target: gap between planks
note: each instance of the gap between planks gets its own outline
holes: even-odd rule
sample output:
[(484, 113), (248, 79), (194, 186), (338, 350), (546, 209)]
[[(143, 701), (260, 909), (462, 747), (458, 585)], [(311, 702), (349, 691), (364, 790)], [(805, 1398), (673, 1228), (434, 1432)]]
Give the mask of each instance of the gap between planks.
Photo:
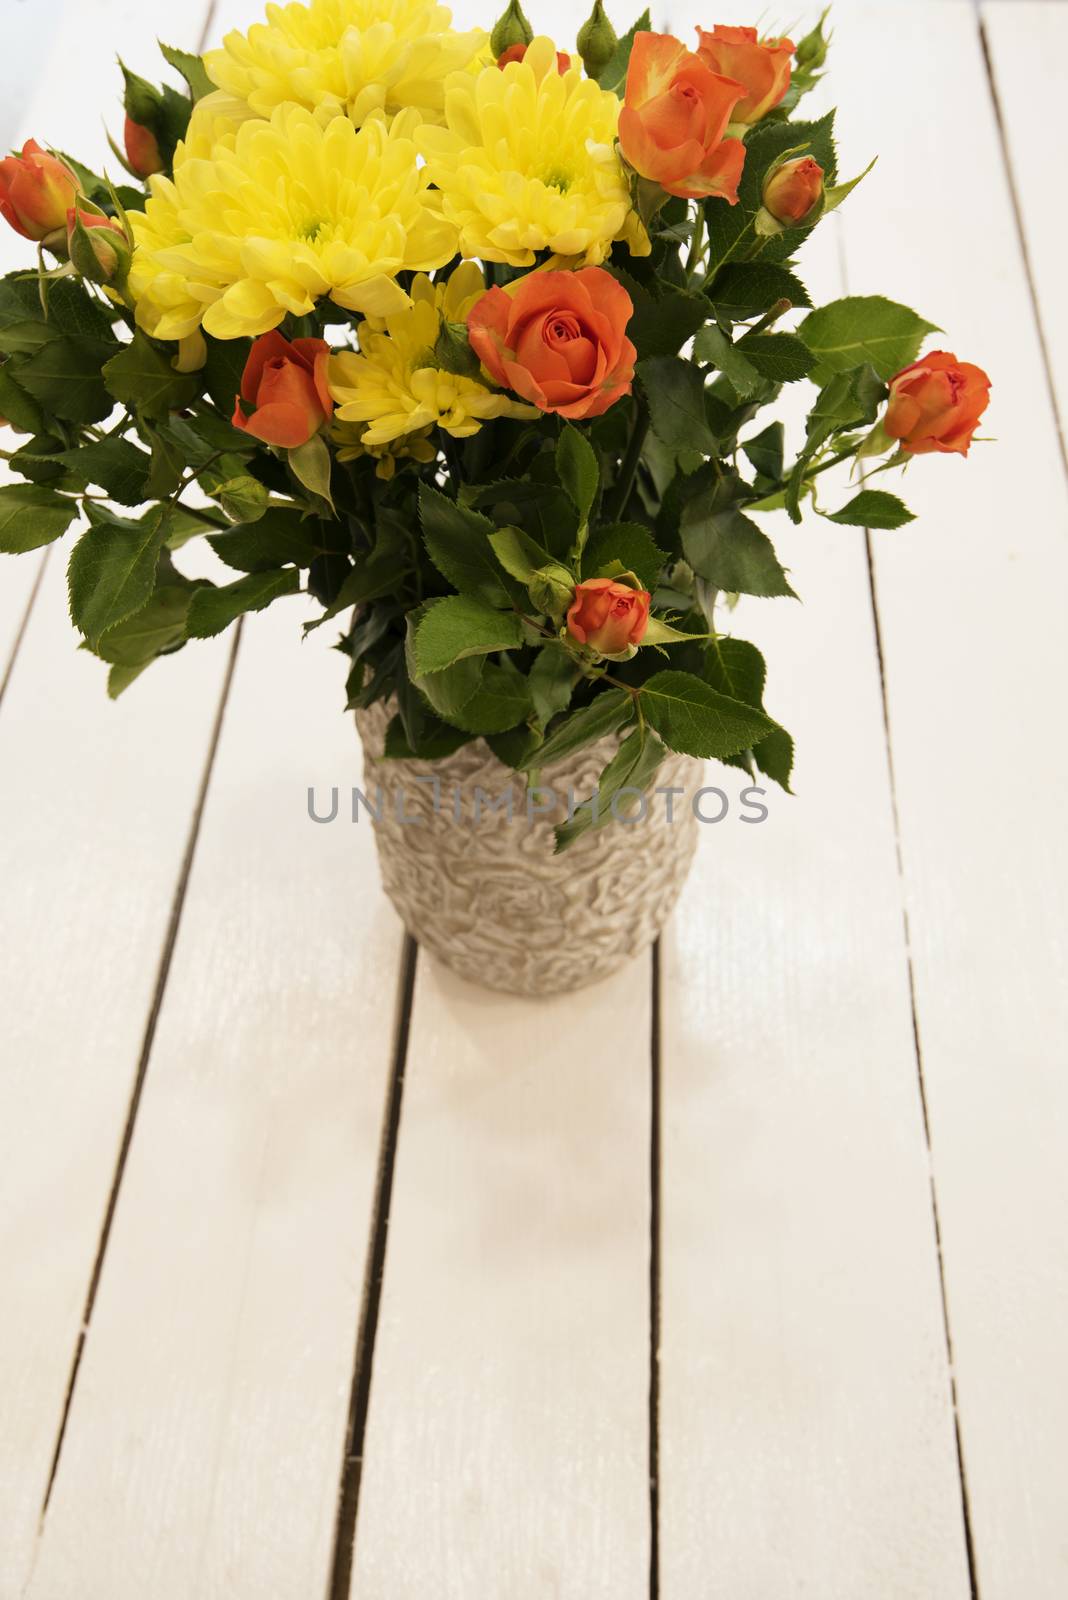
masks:
[(239, 620), (225, 672), (203, 770), (175, 888), (120, 1145), (86, 1297), (85, 1306), (73, 1357), (40, 1517), (43, 1528), (59, 1466), (81, 1364), (144, 1089), (155, 1034), (172, 961), (215, 759), (218, 749), (241, 638), (242, 624)]
[(1048, 396), (1058, 440), (1062, 467), (1068, 480), (1068, 446), (1058, 400), (1053, 368), (1021, 206), (1018, 193), (990, 44), (979, 0), (973, 0), (978, 34), (1016, 232), (1022, 258), (1030, 305), (1040, 351)]
[(361, 1307), (358, 1319), (344, 1452), (341, 1468), (337, 1516), (326, 1600), (349, 1600), (350, 1595), (361, 1478), (375, 1346), (384, 1277), (390, 1209), (401, 1116), (419, 946), (410, 934), (406, 933), (399, 975), (393, 1054), (381, 1134), (379, 1161)]

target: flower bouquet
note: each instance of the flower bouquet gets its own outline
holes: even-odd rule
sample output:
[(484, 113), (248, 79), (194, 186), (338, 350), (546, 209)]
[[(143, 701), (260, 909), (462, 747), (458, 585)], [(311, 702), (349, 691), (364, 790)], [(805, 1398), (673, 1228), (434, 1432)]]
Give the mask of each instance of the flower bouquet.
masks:
[[(280, 7), (203, 58), (162, 48), (186, 88), (156, 87), (125, 68), (125, 128), (113, 180), (33, 141), (0, 163), (0, 212), (29, 243), (26, 268), (0, 280), (0, 412), (19, 438), (3, 454), (16, 478), (0, 490), (0, 550), (18, 554), (52, 543), (77, 526), (68, 564), (71, 617), (119, 696), (154, 662), (301, 591), (321, 608), (306, 629), (339, 617), (349, 704), (381, 766), (424, 779), (518, 777), (525, 815), (459, 829), (460, 807), (424, 831), (377, 802), (385, 881), (411, 926), (463, 971), (505, 987), (558, 988), (603, 972), (657, 931), (683, 878), (694, 831), (650, 804), (693, 758), (714, 758), (789, 788), (793, 742), (766, 708), (763, 656), (730, 627), (735, 597), (794, 595), (761, 517), (782, 508), (797, 523), (805, 507), (842, 525), (890, 529), (910, 519), (903, 502), (870, 479), (923, 453), (967, 451), (989, 394), (985, 373), (945, 352), (918, 354), (931, 324), (884, 297), (851, 297), (814, 309), (794, 261), (810, 233), (861, 179), (839, 179), (831, 114), (805, 121), (797, 108), (821, 75), (828, 46), (822, 20), (796, 44), (742, 27), (698, 29), (694, 49), (640, 21), (619, 39), (598, 0), (570, 52), (535, 34), (516, 0), (488, 33), (456, 30), (435, 0), (315, 0)], [(663, 863), (640, 926), (590, 913), (640, 850)], [(774, 409), (785, 384), (811, 386), (800, 447), (788, 453)], [(864, 477), (832, 508), (817, 498), (822, 472), (853, 461)], [(196, 576), (195, 541), (214, 551), (213, 579)]]

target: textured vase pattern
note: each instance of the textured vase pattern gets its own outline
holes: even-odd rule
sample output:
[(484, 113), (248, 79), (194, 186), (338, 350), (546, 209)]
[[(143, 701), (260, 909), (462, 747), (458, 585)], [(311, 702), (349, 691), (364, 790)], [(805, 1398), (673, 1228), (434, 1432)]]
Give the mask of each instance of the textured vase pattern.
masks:
[[(647, 819), (629, 824), (613, 822), (580, 838), (560, 855), (554, 854), (554, 824), (564, 820), (568, 789), (581, 800), (595, 791), (600, 772), (619, 744), (612, 735), (541, 772), (539, 782), (560, 797), (558, 813), (526, 818), (524, 779), (501, 764), (480, 738), (441, 761), (381, 761), (384, 737), (394, 706), (380, 703), (356, 715), (365, 753), (365, 792), (380, 784), (386, 801), (374, 831), (384, 887), (405, 925), (422, 946), (468, 980), (491, 988), (531, 996), (575, 989), (605, 976), (652, 944), (669, 916), (691, 865), (698, 830), (687, 798), (679, 797), (671, 822), (662, 796), (649, 806)], [(700, 763), (669, 753), (655, 779), (656, 786), (684, 789), (687, 796), (699, 785)], [(512, 788), (517, 801), (512, 821), (504, 811), (484, 811), (475, 825), (470, 802), (477, 786), (492, 797)], [(391, 799), (402, 791), (404, 823)], [(453, 795), (461, 796), (461, 821), (453, 815)]]

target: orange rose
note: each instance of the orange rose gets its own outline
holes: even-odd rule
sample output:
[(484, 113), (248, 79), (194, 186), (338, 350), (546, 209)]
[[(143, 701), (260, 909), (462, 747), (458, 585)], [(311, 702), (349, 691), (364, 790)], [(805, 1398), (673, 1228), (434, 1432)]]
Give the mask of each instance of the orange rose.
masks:
[(623, 655), (639, 645), (646, 631), (649, 618), (650, 594), (642, 589), (635, 589), (607, 578), (595, 578), (579, 583), (575, 588), (573, 601), (567, 612), (567, 629), (573, 639), (605, 656)]
[(698, 28), (698, 54), (712, 71), (734, 79), (744, 86), (744, 96), (733, 110), (732, 118), (735, 122), (754, 123), (781, 102), (790, 84), (791, 58), (795, 48), (788, 38), (758, 39), (756, 28), (717, 26), (710, 32)]
[(745, 93), (743, 84), (716, 73), (672, 36), (640, 32), (636, 35), (627, 72), (625, 98), (619, 120), (619, 145), (625, 159), (639, 175), (660, 184), (669, 194), (685, 198), (722, 197), (734, 205), (745, 152), (741, 140), (723, 138), (734, 107)]
[(823, 194), (823, 169), (812, 157), (804, 156), (783, 163), (768, 176), (763, 187), (762, 201), (765, 208), (778, 222), (788, 225), (796, 225), (804, 221), (818, 204)]
[(328, 344), (321, 339), (303, 338), (290, 341), (274, 329), (254, 340), (242, 376), (241, 391), (232, 420), (234, 426), (271, 445), (292, 449), (307, 443), (331, 417), (334, 405), (327, 383)]
[(508, 290), (494, 286), (478, 300), (467, 317), (469, 342), (494, 381), (542, 410), (574, 418), (596, 417), (631, 390), (636, 352), (624, 331), (633, 312), (632, 300), (621, 284), (603, 269), (593, 267), (575, 271), (531, 272)]
[(972, 364), (958, 362), (954, 354), (932, 351), (890, 379), (888, 407), (883, 420), (884, 431), (911, 455), (935, 452), (967, 454), (979, 421), (989, 402), (990, 379), (982, 369)]
[(30, 139), (24, 145), (20, 155), (12, 155), (0, 160), (0, 214), (20, 235), (39, 242), (59, 230), (65, 230), (67, 213), (76, 201), (79, 189), (78, 179), (66, 165)]
[[(528, 46), (524, 43), (516, 43), (505, 49), (497, 59), (497, 66), (502, 70), (509, 64), (513, 62), (522, 62), (525, 57)], [(560, 75), (564, 75), (571, 68), (571, 57), (566, 53), (558, 51), (556, 54), (557, 68)]]
[(126, 157), (130, 167), (136, 176), (142, 179), (163, 171), (165, 166), (155, 134), (149, 128), (138, 123), (127, 114), (124, 126), (124, 141)]

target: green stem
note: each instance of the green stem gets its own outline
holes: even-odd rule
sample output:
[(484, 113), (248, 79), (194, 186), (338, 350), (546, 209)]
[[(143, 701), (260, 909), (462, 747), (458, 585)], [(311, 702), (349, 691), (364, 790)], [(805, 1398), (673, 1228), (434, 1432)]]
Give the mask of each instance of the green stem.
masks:
[(701, 257), (704, 238), (705, 218), (703, 207), (699, 202), (692, 235), (690, 247), (684, 268), (688, 285), (692, 287), (692, 281), (695, 269)]
[(649, 412), (645, 402), (639, 399), (637, 403), (637, 410), (631, 435), (620, 469), (619, 475), (606, 501), (605, 516), (607, 521), (612, 522), (619, 520), (627, 503), (640, 460), (642, 450), (650, 424)]

